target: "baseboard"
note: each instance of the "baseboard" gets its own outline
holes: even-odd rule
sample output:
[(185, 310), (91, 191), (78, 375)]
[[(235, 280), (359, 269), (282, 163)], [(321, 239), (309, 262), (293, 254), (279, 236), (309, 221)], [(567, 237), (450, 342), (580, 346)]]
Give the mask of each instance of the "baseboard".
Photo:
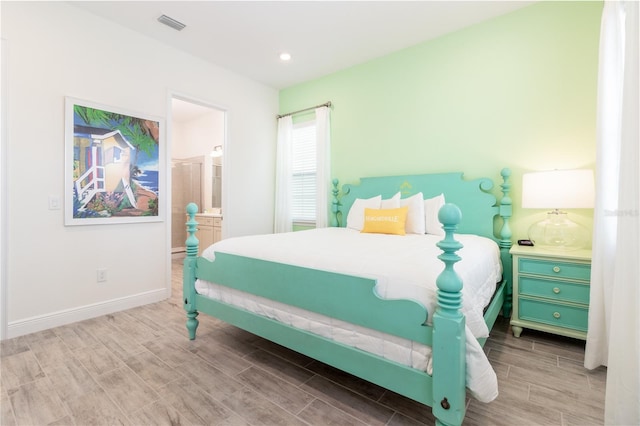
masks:
[(167, 289), (163, 288), (107, 301), (84, 306), (20, 320), (8, 323), (6, 338), (12, 338), (48, 329), (55, 327), (80, 321), (144, 305), (161, 301), (169, 297)]

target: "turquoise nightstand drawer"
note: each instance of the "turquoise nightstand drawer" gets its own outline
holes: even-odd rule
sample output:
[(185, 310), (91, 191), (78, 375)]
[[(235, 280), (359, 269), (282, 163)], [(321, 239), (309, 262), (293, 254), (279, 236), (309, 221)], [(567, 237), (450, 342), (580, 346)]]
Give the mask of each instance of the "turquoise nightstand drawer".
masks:
[(537, 296), (558, 301), (565, 301), (579, 303), (588, 305), (589, 301), (590, 289), (588, 284), (547, 280), (545, 279), (526, 276), (520, 276), (518, 290), (521, 295)]
[(590, 265), (586, 264), (563, 262), (552, 260), (543, 260), (527, 258), (519, 258), (519, 272), (521, 273), (541, 275), (557, 278), (574, 279), (588, 281), (590, 280)]
[(587, 331), (588, 319), (588, 307), (581, 307), (565, 305), (558, 305), (545, 301), (519, 298), (519, 318), (525, 320), (529, 320), (554, 326), (563, 327), (585, 332)]

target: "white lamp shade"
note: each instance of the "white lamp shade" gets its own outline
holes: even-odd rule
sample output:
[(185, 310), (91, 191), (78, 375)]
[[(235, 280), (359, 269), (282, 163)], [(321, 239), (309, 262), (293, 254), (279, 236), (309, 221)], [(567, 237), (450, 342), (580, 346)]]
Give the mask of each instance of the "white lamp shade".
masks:
[(522, 208), (530, 208), (573, 209), (594, 207), (594, 178), (593, 171), (588, 169), (578, 170), (561, 170), (527, 173), (523, 175), (522, 200)]

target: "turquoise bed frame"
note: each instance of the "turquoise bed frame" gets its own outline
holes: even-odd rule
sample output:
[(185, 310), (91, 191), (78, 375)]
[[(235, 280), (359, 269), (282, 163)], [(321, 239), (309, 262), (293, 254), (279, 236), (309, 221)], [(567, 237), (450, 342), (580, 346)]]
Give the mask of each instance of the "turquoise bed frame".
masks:
[[(188, 212), (186, 251), (183, 274), (183, 292), (189, 338), (195, 339), (199, 312), (207, 314), (431, 407), (439, 425), (460, 425), (464, 419), (466, 390), (465, 383), (465, 318), (460, 312), (462, 283), (453, 266), (460, 258), (456, 253), (462, 246), (454, 237), (455, 232), (476, 234), (494, 239), (500, 247), (504, 278), (485, 313), (485, 320), (490, 330), (500, 312), (507, 317), (511, 309), (511, 264), (510, 260), (511, 234), (509, 223), (511, 212), (509, 169), (502, 169), (501, 202), (491, 193), (493, 182), (487, 178), (465, 181), (462, 173), (452, 173), (363, 178), (359, 185), (343, 185), (341, 194), (336, 180), (333, 184), (331, 226), (345, 226), (346, 213), (356, 198), (367, 198), (379, 195), (386, 199), (400, 191), (403, 198), (422, 192), (425, 199), (444, 193), (447, 203), (438, 214), (446, 235), (438, 244), (443, 253), (439, 256), (445, 267), (437, 279), (438, 303), (431, 325), (426, 323), (427, 312), (424, 306), (414, 301), (381, 299), (374, 292), (375, 280), (311, 269), (216, 252), (216, 260), (212, 262), (198, 256), (197, 223), (193, 217), (199, 208), (191, 202), (187, 207)], [(418, 342), (432, 347), (433, 375), (428, 374), (306, 331), (301, 330), (198, 294), (195, 290), (195, 281), (199, 278)]]

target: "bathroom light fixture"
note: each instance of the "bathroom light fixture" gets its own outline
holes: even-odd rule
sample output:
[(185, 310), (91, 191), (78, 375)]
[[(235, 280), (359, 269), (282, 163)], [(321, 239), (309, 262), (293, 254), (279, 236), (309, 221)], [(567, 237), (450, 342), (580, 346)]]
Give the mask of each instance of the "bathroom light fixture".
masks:
[(210, 156), (214, 158), (220, 157), (223, 155), (222, 146), (218, 145), (211, 151)]
[(547, 213), (547, 219), (533, 224), (529, 229), (529, 238), (534, 244), (544, 246), (548, 248), (570, 250), (583, 248), (589, 240), (589, 231), (582, 226), (568, 219), (568, 214), (560, 209), (581, 209), (594, 207), (594, 178), (592, 170), (586, 169), (582, 170), (558, 170), (523, 174), (522, 199), (522, 208), (555, 209)]
[(157, 20), (161, 23), (166, 25), (178, 31), (180, 31), (186, 27), (186, 25), (168, 16), (163, 14)]
[(291, 55), (290, 54), (286, 52), (282, 52), (279, 57), (280, 57), (281, 60), (287, 62), (285, 61), (289, 61), (291, 59)]

